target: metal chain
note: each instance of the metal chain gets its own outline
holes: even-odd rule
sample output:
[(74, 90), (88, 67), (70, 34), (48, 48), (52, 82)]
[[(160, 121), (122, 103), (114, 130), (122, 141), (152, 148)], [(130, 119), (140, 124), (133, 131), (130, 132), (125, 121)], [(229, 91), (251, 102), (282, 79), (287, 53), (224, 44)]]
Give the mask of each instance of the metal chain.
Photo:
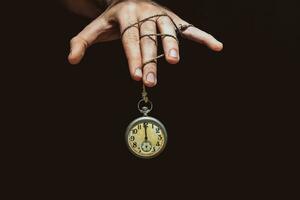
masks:
[(143, 86), (142, 97), (145, 103), (148, 103), (149, 99), (147, 95), (148, 95), (146, 89), (145, 84), (143, 84)]

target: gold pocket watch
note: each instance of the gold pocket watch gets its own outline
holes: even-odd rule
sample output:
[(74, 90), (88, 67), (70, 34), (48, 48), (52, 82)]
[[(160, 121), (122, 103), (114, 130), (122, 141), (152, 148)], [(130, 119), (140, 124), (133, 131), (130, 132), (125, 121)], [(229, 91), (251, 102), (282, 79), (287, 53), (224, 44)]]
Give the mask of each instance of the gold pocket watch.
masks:
[(148, 159), (153, 158), (157, 156), (162, 153), (166, 146), (167, 142), (167, 132), (165, 127), (158, 119), (148, 116), (148, 113), (152, 110), (153, 106), (152, 102), (148, 100), (147, 95), (144, 87), (143, 98), (138, 103), (138, 107), (139, 111), (144, 115), (132, 121), (128, 126), (126, 130), (125, 137), (126, 143), (131, 153), (140, 158)]

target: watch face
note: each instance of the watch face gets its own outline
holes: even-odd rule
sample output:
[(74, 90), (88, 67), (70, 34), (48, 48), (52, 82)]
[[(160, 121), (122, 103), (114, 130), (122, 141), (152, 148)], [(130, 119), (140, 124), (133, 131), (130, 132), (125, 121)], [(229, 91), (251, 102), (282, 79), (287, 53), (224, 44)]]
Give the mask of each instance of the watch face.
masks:
[(167, 134), (166, 130), (164, 126), (161, 122), (154, 118), (150, 117), (140, 117), (132, 122), (128, 127), (126, 131), (126, 142), (129, 149), (133, 154), (139, 157), (144, 158), (151, 158), (155, 157), (161, 153), (164, 149), (166, 145), (167, 139)]

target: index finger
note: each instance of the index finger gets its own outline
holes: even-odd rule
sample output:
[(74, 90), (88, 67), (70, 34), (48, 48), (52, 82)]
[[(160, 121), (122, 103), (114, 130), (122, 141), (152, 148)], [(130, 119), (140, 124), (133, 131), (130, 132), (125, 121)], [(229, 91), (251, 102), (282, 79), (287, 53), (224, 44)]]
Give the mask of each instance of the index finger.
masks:
[(139, 32), (139, 28), (137, 22), (137, 18), (132, 16), (127, 16), (127, 20), (123, 17), (120, 18), (120, 24), (121, 38), (124, 50), (128, 61), (129, 69), (131, 75), (133, 79), (138, 81), (141, 80), (142, 76), (142, 68), (141, 70), (142, 63), (140, 47)]

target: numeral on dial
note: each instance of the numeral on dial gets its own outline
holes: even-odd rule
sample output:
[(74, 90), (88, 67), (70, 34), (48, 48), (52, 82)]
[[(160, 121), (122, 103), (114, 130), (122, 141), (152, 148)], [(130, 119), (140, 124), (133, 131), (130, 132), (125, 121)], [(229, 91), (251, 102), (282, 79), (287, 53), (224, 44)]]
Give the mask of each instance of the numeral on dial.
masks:
[(153, 147), (152, 152), (155, 152), (156, 151), (155, 147)]
[(156, 133), (160, 133), (160, 129), (158, 127), (154, 130), (156, 130)]
[(130, 138), (130, 141), (134, 141), (135, 139), (135, 137), (134, 136), (130, 136), (129, 140)]
[(162, 140), (163, 139), (161, 135), (158, 135), (158, 140)]
[(136, 148), (137, 147), (137, 143), (135, 142), (133, 142), (132, 145), (133, 148)]
[(133, 129), (132, 132), (132, 134), (137, 134), (138, 130), (137, 129)]
[(148, 122), (144, 122), (144, 127), (148, 128), (146, 127), (148, 127)]

